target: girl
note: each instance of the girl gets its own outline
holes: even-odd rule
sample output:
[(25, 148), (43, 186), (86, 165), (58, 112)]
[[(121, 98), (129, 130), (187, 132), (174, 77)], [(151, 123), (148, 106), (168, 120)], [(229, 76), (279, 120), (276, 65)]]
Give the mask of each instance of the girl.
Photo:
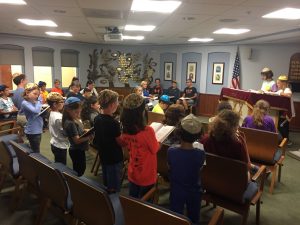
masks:
[(255, 128), (253, 129), (265, 130), (267, 131), (276, 133), (276, 130), (274, 121), (271, 116), (268, 115), (268, 114), (270, 107), (269, 103), (267, 101), (263, 100), (258, 100), (260, 101), (257, 101), (254, 107), (253, 114), (246, 117), (243, 122), (242, 127)]
[(96, 116), (100, 114), (100, 105), (98, 100), (97, 97), (93, 96), (91, 96), (85, 101), (83, 105), (81, 117), (82, 121), (88, 121), (89, 123), (88, 125), (91, 127), (95, 126), (94, 125), (94, 120)]
[(20, 111), (24, 113), (26, 117), (27, 121), (24, 131), (30, 144), (32, 150), (35, 152), (39, 153), (40, 149), (41, 135), (43, 131), (43, 119), (40, 114), (42, 108), (42, 104), (40, 99), (39, 97), (40, 93), (38, 85), (34, 83), (29, 83), (25, 85), (24, 95), (23, 93), (24, 100), (21, 105), (21, 109)]
[(50, 92), (47, 97), (47, 102), (49, 105), (51, 109), (49, 120), (49, 130), (51, 138), (50, 142), (51, 146), (51, 149), (53, 153), (55, 158), (55, 162), (59, 162), (65, 164), (66, 166), (67, 156), (67, 150), (69, 146), (69, 142), (66, 136), (64, 135), (62, 127), (62, 112), (61, 114), (64, 104), (64, 100), (62, 95), (56, 92)]
[(144, 120), (145, 108), (145, 103), (143, 97), (134, 93), (129, 95), (124, 99), (123, 106), (123, 111), (121, 115), (121, 122), (123, 126), (123, 131), (122, 138), (129, 151), (130, 157), (128, 168), (129, 191), (129, 195), (133, 197), (140, 198), (152, 188), (156, 182), (157, 166), (157, 157), (156, 155), (159, 149), (159, 143), (157, 142), (153, 128), (149, 126), (145, 126)]
[[(0, 93), (1, 91), (0, 98), (0, 114), (3, 113), (4, 113), (3, 117), (7, 119), (7, 118), (12, 117), (16, 117), (17, 112), (18, 110), (15, 106), (12, 100), (9, 96), (10, 95), (8, 86), (4, 85), (1, 85), (0, 88)], [(9, 113), (10, 112), (12, 113)], [(16, 113), (13, 113), (14, 112)], [(8, 114), (5, 114), (6, 113)]]
[(63, 112), (62, 121), (62, 125), (66, 135), (68, 137), (70, 144), (69, 154), (72, 160), (73, 164), (73, 169), (78, 173), (78, 177), (84, 174), (86, 167), (86, 159), (85, 152), (89, 147), (89, 142), (92, 138), (92, 134), (86, 137), (79, 138), (84, 132), (83, 125), (80, 120), (80, 116), (82, 108), (81, 107), (80, 99), (75, 97), (69, 97), (65, 102), (65, 107)]
[(263, 70), (261, 72), (261, 77), (263, 81), (261, 89), (261, 91), (266, 92), (275, 92), (277, 91), (277, 87), (275, 81), (273, 79), (273, 73), (271, 69), (267, 68), (263, 68)]

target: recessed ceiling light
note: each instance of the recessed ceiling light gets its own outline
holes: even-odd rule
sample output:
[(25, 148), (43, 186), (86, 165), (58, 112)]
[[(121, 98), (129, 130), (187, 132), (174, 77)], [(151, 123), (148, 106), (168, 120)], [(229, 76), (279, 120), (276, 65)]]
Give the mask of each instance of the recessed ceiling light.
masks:
[(187, 41), (192, 42), (209, 42), (215, 40), (211, 38), (191, 38)]
[(70, 37), (73, 35), (71, 33), (67, 32), (44, 32), (48, 35), (53, 36), (59, 36)]
[(140, 26), (138, 25), (126, 25), (124, 29), (127, 31), (153, 31), (155, 28), (155, 26), (151, 25)]
[(133, 0), (131, 8), (132, 11), (154, 12), (163, 13), (171, 13), (177, 9), (180, 6), (181, 2), (182, 1), (159, 1), (141, 0)]
[(18, 21), (24, 24), (31, 26), (42, 26), (53, 27), (57, 27), (57, 24), (51, 20), (41, 20), (25, 19), (18, 19)]
[(245, 33), (251, 31), (248, 29), (238, 29), (226, 28), (222, 28), (213, 32), (215, 34), (230, 34), (235, 35)]
[(122, 36), (123, 40), (143, 40), (144, 38), (144, 36), (125, 36), (127, 35), (123, 36), (125, 35)]
[(265, 18), (282, 19), (295, 20), (300, 19), (300, 9), (294, 8), (284, 8), (270, 13), (263, 16), (261, 17)]
[(0, 0), (0, 4), (4, 4), (19, 5), (26, 5), (27, 3), (23, 0)]

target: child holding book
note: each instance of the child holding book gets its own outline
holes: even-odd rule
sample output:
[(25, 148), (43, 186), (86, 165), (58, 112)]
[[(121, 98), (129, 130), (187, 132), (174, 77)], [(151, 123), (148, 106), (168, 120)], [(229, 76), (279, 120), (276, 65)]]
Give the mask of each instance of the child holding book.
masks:
[(129, 191), (129, 195), (133, 197), (140, 198), (152, 188), (156, 182), (157, 174), (157, 153), (159, 149), (159, 143), (157, 142), (153, 128), (145, 125), (144, 119), (145, 111), (145, 102), (143, 97), (134, 93), (126, 97), (123, 102), (123, 111), (121, 115), (121, 121), (123, 128), (122, 138), (126, 145), (129, 151), (130, 157), (128, 168)]
[(42, 109), (42, 105), (41, 100), (39, 97), (40, 93), (38, 85), (34, 83), (27, 83), (25, 87), (23, 96), (24, 100), (21, 105), (21, 107), (20, 111), (24, 113), (26, 117), (27, 121), (24, 131), (29, 142), (32, 150), (37, 153), (39, 153), (40, 149), (41, 135), (43, 131), (43, 119), (40, 113)]
[(102, 113), (96, 116), (94, 123), (95, 133), (95, 137), (94, 142), (99, 152), (102, 167), (103, 177), (103, 183), (107, 188), (110, 193), (120, 192), (121, 182), (121, 177), (123, 165), (123, 154), (122, 147), (120, 123), (114, 119), (113, 114), (116, 110), (118, 106), (118, 93), (107, 89), (101, 91), (98, 99), (101, 106)]
[(66, 166), (67, 156), (67, 150), (69, 146), (69, 142), (67, 138), (64, 134), (62, 126), (62, 112), (64, 104), (64, 100), (62, 95), (56, 92), (50, 92), (47, 97), (47, 102), (49, 105), (51, 110), (49, 118), (49, 130), (51, 138), (50, 142), (51, 146), (51, 150), (53, 153), (55, 162), (59, 162), (65, 164)]
[(73, 164), (73, 168), (78, 174), (78, 176), (82, 176), (84, 174), (86, 167), (86, 158), (85, 151), (87, 151), (89, 147), (89, 140), (93, 139), (93, 135), (88, 136), (80, 138), (81, 135), (84, 134), (83, 124), (81, 123), (80, 116), (82, 108), (81, 107), (80, 99), (75, 97), (70, 97), (65, 101), (65, 105), (62, 118), (62, 125), (66, 135), (68, 137), (70, 144), (69, 154), (72, 160)]
[(202, 191), (200, 177), (200, 172), (205, 160), (205, 151), (193, 147), (193, 143), (200, 137), (201, 129), (201, 121), (192, 114), (190, 114), (181, 120), (180, 125), (177, 131), (181, 141), (180, 147), (170, 147), (168, 150), (168, 164), (170, 168), (170, 181), (171, 185), (170, 196), (170, 209), (175, 212), (183, 214), (185, 205), (186, 207), (188, 216), (194, 224), (199, 222), (201, 199)]

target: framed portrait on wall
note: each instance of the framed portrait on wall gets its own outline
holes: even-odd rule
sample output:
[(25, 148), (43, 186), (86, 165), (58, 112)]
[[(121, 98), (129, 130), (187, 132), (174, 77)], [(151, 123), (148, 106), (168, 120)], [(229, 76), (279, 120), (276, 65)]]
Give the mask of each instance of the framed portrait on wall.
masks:
[(221, 62), (223, 63), (215, 62), (217, 63), (213, 63), (212, 78), (212, 84), (222, 85), (223, 84), (224, 76), (224, 69), (225, 63)]
[(187, 79), (191, 79), (193, 83), (196, 83), (196, 79), (197, 63), (195, 62), (189, 62), (188, 61), (187, 66), (186, 81)]
[(164, 65), (164, 80), (167, 81), (171, 81), (173, 78), (173, 62), (165, 62)]

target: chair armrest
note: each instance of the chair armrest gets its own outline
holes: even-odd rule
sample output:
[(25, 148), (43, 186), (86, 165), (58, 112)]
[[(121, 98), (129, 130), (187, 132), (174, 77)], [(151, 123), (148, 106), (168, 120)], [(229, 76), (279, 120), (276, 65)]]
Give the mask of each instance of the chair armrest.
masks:
[(157, 190), (157, 189), (155, 186), (151, 188), (141, 199), (143, 201), (147, 201), (152, 198), (153, 198)]
[(279, 145), (278, 147), (281, 149), (282, 149), (282, 155), (285, 155), (285, 149), (288, 141), (287, 138), (283, 138), (283, 139)]
[(261, 166), (260, 166), (259, 170), (255, 173), (251, 179), (253, 181), (258, 183), (258, 179), (260, 181), (259, 190), (262, 191), (263, 191), (266, 172), (266, 167), (267, 166), (263, 165)]
[(4, 135), (5, 134), (11, 133), (11, 134), (15, 133), (19, 133), (21, 131), (21, 127), (16, 127), (14, 128), (13, 128), (5, 130), (0, 131), (0, 136)]

